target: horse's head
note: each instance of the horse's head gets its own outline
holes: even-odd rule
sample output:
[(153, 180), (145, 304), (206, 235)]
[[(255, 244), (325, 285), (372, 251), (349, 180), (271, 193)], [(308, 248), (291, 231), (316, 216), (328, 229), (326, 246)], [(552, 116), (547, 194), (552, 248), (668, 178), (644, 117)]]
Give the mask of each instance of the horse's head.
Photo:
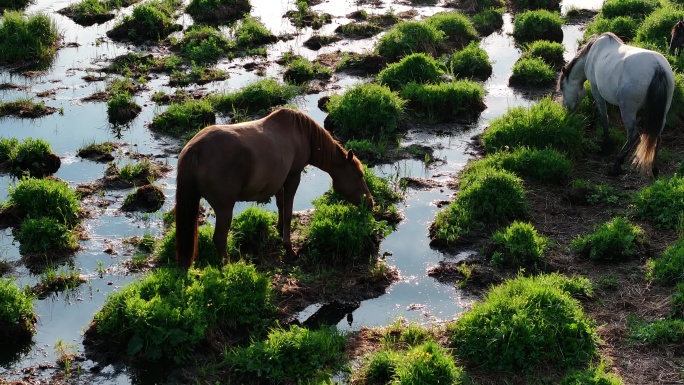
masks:
[(669, 54), (674, 56), (676, 49), (680, 50), (677, 52), (681, 53), (681, 49), (684, 44), (684, 21), (681, 17), (680, 19), (673, 27), (671, 33), (671, 39), (669, 47)]
[(350, 150), (343, 161), (339, 164), (335, 165), (334, 169), (330, 173), (332, 179), (334, 191), (351, 203), (357, 206), (364, 203), (371, 209), (374, 205), (374, 201), (365, 181), (364, 175), (363, 166), (359, 159), (355, 157), (353, 151)]
[(573, 81), (570, 77), (570, 72), (573, 71), (566, 66), (562, 68), (559, 83), (559, 88), (563, 95), (562, 105), (570, 111), (574, 111), (585, 97), (586, 91), (584, 87), (584, 81)]

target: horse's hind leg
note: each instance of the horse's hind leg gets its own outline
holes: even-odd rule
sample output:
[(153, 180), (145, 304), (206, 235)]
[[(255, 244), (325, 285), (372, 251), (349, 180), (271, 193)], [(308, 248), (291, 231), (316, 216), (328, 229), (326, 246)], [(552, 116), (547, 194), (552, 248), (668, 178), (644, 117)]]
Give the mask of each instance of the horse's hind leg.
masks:
[(227, 251), (227, 237), (232, 221), (233, 209), (234, 203), (219, 209), (214, 208), (216, 216), (216, 224), (213, 237), (213, 241), (215, 245), (220, 258), (223, 263), (229, 263), (230, 261)]
[(640, 139), (636, 118), (636, 113), (632, 109), (624, 108), (620, 108), (622, 119), (627, 131), (627, 140), (618, 154), (614, 165), (611, 171), (611, 175), (617, 175), (621, 173), (622, 169), (622, 165), (628, 153), (632, 151), (638, 143)]

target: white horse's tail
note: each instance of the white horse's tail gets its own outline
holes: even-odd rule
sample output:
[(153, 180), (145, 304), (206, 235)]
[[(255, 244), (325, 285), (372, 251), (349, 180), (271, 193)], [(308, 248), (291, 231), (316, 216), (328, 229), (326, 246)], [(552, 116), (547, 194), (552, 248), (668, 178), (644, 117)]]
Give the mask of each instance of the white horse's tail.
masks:
[(659, 137), (665, 121), (668, 90), (668, 85), (666, 73), (659, 65), (655, 70), (647, 92), (644, 115), (644, 125), (639, 144), (636, 149), (634, 154), (633, 163), (639, 170), (642, 175), (647, 176), (652, 175), (653, 164), (655, 159)]

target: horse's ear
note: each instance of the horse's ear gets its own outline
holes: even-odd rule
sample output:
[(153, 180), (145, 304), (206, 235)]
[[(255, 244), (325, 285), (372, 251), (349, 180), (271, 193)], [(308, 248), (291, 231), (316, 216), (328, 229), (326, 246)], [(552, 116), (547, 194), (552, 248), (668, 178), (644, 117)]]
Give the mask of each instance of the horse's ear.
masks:
[(349, 150), (347, 153), (347, 160), (352, 161), (354, 157), (354, 153), (353, 150)]

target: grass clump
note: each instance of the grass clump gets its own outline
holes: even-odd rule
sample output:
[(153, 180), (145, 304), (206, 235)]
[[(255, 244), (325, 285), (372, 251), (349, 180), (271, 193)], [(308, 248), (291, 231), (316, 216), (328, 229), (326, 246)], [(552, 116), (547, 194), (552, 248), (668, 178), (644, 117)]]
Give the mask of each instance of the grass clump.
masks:
[(237, 20), (250, 13), (251, 7), (249, 0), (191, 0), (187, 6), (185, 11), (192, 16), (196, 22), (222, 24), (231, 22)]
[(68, 272), (61, 268), (57, 270), (51, 267), (46, 269), (40, 276), (40, 281), (32, 290), (35, 295), (42, 297), (51, 292), (73, 289), (77, 287), (82, 283), (86, 281), (84, 277), (83, 279), (77, 271)]
[(61, 162), (58, 156), (54, 154), (49, 143), (42, 139), (37, 139), (29, 137), (17, 144), (13, 152), (11, 149), (9, 155), (12, 157), (8, 159), (13, 174), (17, 176), (28, 175), (28, 176), (41, 177), (55, 173), (59, 169)]
[(421, 22), (411, 21), (406, 21), (397, 24), (378, 40), (376, 47), (377, 52), (391, 62), (393, 62), (408, 54), (422, 52), (434, 56), (437, 54), (439, 47), (446, 39), (446, 34), (438, 29), (433, 25)]
[(488, 155), (479, 161), (473, 162), (468, 165), (469, 169), (478, 168), (487, 168), (491, 167), (500, 168), (514, 173), (524, 178), (530, 178), (545, 183), (549, 183), (560, 184), (565, 182), (568, 178), (572, 169), (572, 162), (559, 152), (551, 149), (545, 149), (539, 150), (526, 147), (521, 147), (508, 151), (499, 151)]
[(334, 126), (333, 131), (347, 139), (371, 139), (376, 142), (393, 141), (398, 133), (400, 122), (403, 118), (405, 101), (387, 87), (372, 83), (361, 83), (349, 89), (342, 95), (332, 95), (327, 105), (329, 122)]
[(235, 40), (238, 47), (246, 48), (273, 42), (277, 40), (270, 32), (261, 21), (251, 16), (246, 16), (235, 30)]
[(599, 225), (593, 233), (573, 239), (572, 244), (573, 251), (588, 257), (594, 260), (618, 260), (631, 257), (637, 254), (640, 246), (644, 241), (644, 232), (640, 227), (631, 223), (623, 217), (615, 217), (612, 221)]
[(594, 34), (599, 35), (605, 32), (612, 32), (626, 42), (633, 40), (636, 36), (640, 21), (630, 16), (621, 16), (609, 19), (599, 15), (587, 24), (584, 35), (585, 39)]
[(59, 46), (60, 42), (61, 36), (53, 19), (46, 14), (40, 13), (26, 16), (22, 12), (16, 11), (5, 11), (0, 19), (0, 62), (12, 63), (24, 61), (45, 60), (51, 58)]
[(290, 83), (299, 84), (305, 83), (311, 80), (318, 79), (326, 80), (332, 77), (332, 70), (329, 68), (317, 62), (312, 62), (305, 58), (301, 57), (298, 57), (288, 63), (283, 76), (284, 80)]
[(437, 214), (435, 221), (430, 228), (430, 235), (433, 241), (439, 244), (447, 246), (461, 242), (464, 237), (504, 225), (516, 219), (523, 219), (527, 216), (529, 209), (520, 178), (507, 171), (490, 168), (472, 171), (462, 179), (460, 191), (455, 200), (444, 209)]
[(356, 39), (368, 38), (373, 36), (377, 34), (382, 31), (382, 27), (378, 24), (366, 22), (354, 22), (339, 26), (335, 31), (335, 32), (347, 38)]
[(287, 330), (281, 329), (272, 329), (264, 341), (257, 341), (246, 347), (233, 349), (226, 356), (224, 362), (241, 378), (251, 381), (258, 379), (265, 382), (284, 383), (291, 381), (294, 383), (298, 380), (315, 378), (319, 381), (330, 380), (335, 372), (341, 369), (345, 362), (345, 337), (338, 332), (327, 328), (314, 331), (294, 325)]
[(525, 42), (543, 39), (551, 41), (562, 42), (563, 36), (562, 28), (562, 22), (559, 13), (541, 9), (539, 10), (531, 10), (516, 14), (514, 25), (513, 35), (516, 40), (520, 42)]
[(650, 323), (634, 318), (628, 318), (627, 326), (630, 330), (629, 338), (635, 341), (641, 342), (651, 346), (660, 346), (672, 343), (680, 343), (684, 341), (684, 320), (679, 319), (671, 320), (657, 319)]
[(22, 221), (20, 230), (16, 233), (16, 238), (20, 243), (20, 251), (22, 254), (33, 253), (46, 253), (49, 251), (72, 251), (78, 248), (78, 240), (77, 235), (70, 231), (68, 227), (56, 219), (51, 217), (41, 217), (36, 219), (32, 218), (28, 218)]
[(507, 147), (513, 149), (524, 146), (536, 149), (551, 148), (574, 157), (581, 154), (584, 131), (586, 123), (581, 116), (570, 113), (549, 97), (545, 97), (536, 104), (528, 109), (524, 107), (518, 107), (511, 109), (505, 114), (491, 122), (489, 127), (482, 135), (482, 142), (485, 149), (489, 153), (498, 151)]
[(584, 278), (568, 278), (559, 274), (552, 274), (533, 277), (517, 277), (491, 289), (483, 300), (474, 304), (473, 308), (456, 321), (446, 325), (450, 343), (459, 358), (494, 371), (520, 371), (530, 374), (541, 362), (564, 368), (579, 367), (589, 362), (596, 354), (597, 345), (599, 341), (594, 323), (583, 311), (581, 306), (573, 296), (587, 294), (590, 289), (589, 281)]
[(537, 10), (541, 9), (551, 11), (560, 11), (560, 0), (515, 0), (513, 3), (513, 7), (519, 12), (525, 10)]
[(358, 380), (353, 383), (366, 384), (458, 384), (463, 381), (464, 373), (463, 369), (455, 364), (453, 358), (446, 349), (440, 346), (434, 341), (428, 341), (419, 345), (410, 347), (405, 350), (386, 349), (372, 354), (364, 359), (358, 374)]
[[(110, 154), (118, 147), (115, 143), (111, 142), (95, 143), (93, 142), (78, 149), (77, 153), (76, 155), (82, 158), (109, 160), (113, 160), (115, 158)], [(0, 140), (0, 147), (1, 145), (1, 138)]]
[(492, 236), (492, 248), (489, 252), (492, 264), (496, 265), (516, 267), (537, 266), (543, 259), (543, 255), (547, 242), (547, 238), (543, 236), (538, 235), (537, 230), (530, 223), (515, 221), (505, 229), (495, 232)]
[(564, 56), (565, 48), (562, 43), (543, 40), (538, 40), (526, 45), (523, 48), (525, 56), (539, 57), (547, 64), (555, 68), (562, 67), (565, 61)]
[(635, 214), (644, 219), (652, 221), (658, 226), (665, 229), (678, 229), (684, 225), (684, 178), (677, 175), (667, 178), (660, 178), (648, 186), (636, 193), (633, 201)]
[(672, 245), (667, 248), (659, 257), (654, 260), (652, 259), (647, 262), (648, 276), (658, 282), (664, 284), (675, 284), (679, 282), (684, 282), (684, 238), (680, 238)]
[(591, 365), (587, 370), (573, 370), (561, 380), (560, 385), (622, 385), (623, 383), (620, 377), (606, 371), (605, 363), (601, 363), (599, 366)]
[(423, 53), (415, 53), (403, 57), (399, 62), (390, 64), (378, 74), (378, 79), (380, 83), (388, 86), (391, 90), (396, 91), (400, 90), (403, 86), (411, 82), (420, 83), (437, 83), (440, 81), (445, 69), (443, 64), (439, 62), (430, 56)]
[(212, 104), (207, 100), (187, 100), (177, 104), (173, 104), (164, 112), (154, 117), (149, 127), (170, 136), (190, 138), (197, 132), (203, 128), (216, 122), (216, 116)]
[(496, 31), (500, 30), (503, 26), (503, 18), (504, 8), (488, 8), (480, 11), (472, 16), (473, 25), (480, 36), (485, 37)]
[(7, 343), (21, 339), (28, 339), (35, 333), (35, 329), (34, 325), (37, 319), (36, 315), (33, 308), (33, 297), (28, 290), (22, 290), (14, 283), (13, 279), (0, 278), (0, 301), (3, 305), (0, 309), (0, 341)]
[(469, 44), (470, 42), (478, 40), (478, 33), (469, 17), (462, 13), (457, 11), (441, 12), (431, 16), (423, 20), (426, 25), (431, 26), (445, 34), (445, 42), (455, 48), (461, 48)]
[(65, 225), (71, 227), (77, 223), (79, 214), (81, 210), (79, 201), (74, 191), (69, 188), (66, 182), (49, 179), (39, 179), (30, 178), (23, 179), (13, 187), (9, 187), (9, 203), (14, 205), (21, 210), (26, 213), (28, 217), (33, 218), (47, 217), (52, 218)]
[(151, 360), (167, 358), (177, 363), (187, 362), (190, 358), (191, 349), (206, 337), (208, 331), (227, 324), (236, 330), (246, 330), (257, 335), (268, 327), (273, 313), (273, 293), (268, 277), (257, 272), (253, 266), (242, 263), (228, 264), (221, 269), (210, 267), (201, 270), (191, 269), (187, 271), (164, 268), (157, 269), (143, 279), (108, 297), (101, 311), (95, 315), (93, 327), (102, 335), (121, 343), (121, 347), (131, 356), (139, 356)]
[(57, 111), (57, 108), (46, 106), (43, 101), (35, 102), (30, 98), (19, 98), (15, 100), (4, 102), (0, 101), (0, 117), (12, 115), (22, 118), (36, 118), (51, 114)]
[(515, 63), (512, 69), (512, 74), (509, 80), (511, 85), (526, 86), (546, 86), (554, 83), (556, 79), (555, 73), (553, 68), (541, 58), (533, 56), (523, 56)]
[(407, 107), (429, 122), (447, 122), (459, 119), (464, 120), (474, 120), (485, 108), (484, 101), (484, 88), (480, 83), (468, 80), (461, 80), (453, 82), (436, 84), (428, 84), (408, 83), (400, 92), (401, 98), (407, 100)]
[(622, 16), (627, 16), (639, 19), (643, 19), (657, 8), (659, 4), (655, 1), (649, 0), (607, 0), (603, 5), (601, 9), (600, 15), (606, 18), (614, 18)]
[(278, 214), (274, 212), (268, 211), (254, 206), (250, 206), (232, 220), (228, 244), (229, 254), (245, 255), (246, 254), (253, 254), (257, 255), (263, 251), (269, 249), (274, 245), (279, 243), (281, 238), (276, 227), (278, 220)]
[(108, 86), (109, 90), (110, 98), (107, 102), (107, 113), (110, 122), (117, 123), (125, 123), (135, 118), (141, 111), (142, 107), (137, 104), (133, 96), (135, 90), (135, 86), (128, 78), (124, 81), (114, 81)]
[(301, 89), (293, 85), (280, 83), (275, 79), (271, 78), (267, 78), (250, 83), (235, 92), (210, 96), (210, 100), (216, 111), (224, 114), (233, 113), (237, 111), (245, 115), (258, 114), (263, 114), (273, 107), (285, 104), (299, 94)]
[(379, 233), (384, 235), (384, 222), (379, 222), (374, 219), (370, 209), (363, 207), (357, 208), (347, 204), (326, 204), (322, 203), (316, 205), (316, 209), (310, 222), (305, 231), (307, 240), (306, 245), (312, 258), (317, 262), (324, 264), (336, 265), (343, 264), (348, 265), (369, 263), (369, 258), (377, 253), (377, 239)]
[(214, 63), (223, 55), (224, 55), (232, 48), (233, 44), (228, 38), (223, 35), (221, 31), (217, 28), (209, 26), (190, 27), (183, 37), (176, 45), (184, 57), (197, 64)]
[(492, 73), (492, 65), (489, 57), (486, 51), (481, 48), (477, 42), (472, 42), (461, 50), (453, 53), (449, 58), (447, 64), (452, 74), (458, 78), (476, 78), (482, 80), (488, 79)]
[(130, 40), (136, 42), (155, 41), (162, 40), (173, 32), (181, 30), (182, 26), (175, 24), (173, 15), (182, 3), (180, 0), (154, 0), (140, 4), (134, 8), (131, 15), (126, 16), (110, 30), (106, 34), (114, 40)]
[(104, 2), (99, 0), (82, 0), (57, 11), (59, 13), (71, 18), (75, 22), (83, 26), (89, 26), (98, 23), (105, 22), (114, 18), (115, 16), (108, 2)]

